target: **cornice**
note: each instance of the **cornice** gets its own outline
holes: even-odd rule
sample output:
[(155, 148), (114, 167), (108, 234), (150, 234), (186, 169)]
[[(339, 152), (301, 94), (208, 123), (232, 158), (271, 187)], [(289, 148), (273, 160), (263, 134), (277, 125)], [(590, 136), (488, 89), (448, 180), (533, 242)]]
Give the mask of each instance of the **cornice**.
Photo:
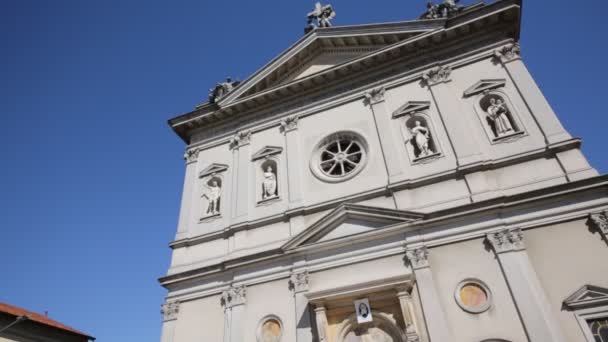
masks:
[[(531, 229), (551, 224), (589, 217), (589, 212), (607, 209), (608, 201), (605, 195), (608, 191), (608, 175), (606, 175), (528, 192), (484, 201), (447, 209), (427, 214), (424, 220), (393, 225), (389, 227), (324, 244), (318, 247), (317, 253), (341, 246), (349, 246), (373, 240), (402, 235), (402, 241), (392, 251), (384, 245), (386, 255), (393, 255), (400, 250), (405, 252), (404, 246), (416, 246), (422, 243), (428, 248), (476, 238), (483, 238), (498, 231), (518, 229)], [(221, 273), (230, 269), (286, 258), (290, 260), (303, 252), (296, 250), (291, 252), (280, 249), (275, 249), (226, 261), (215, 265), (171, 275), (158, 279), (164, 287), (175, 283)], [(508, 220), (500, 219), (505, 210), (517, 210), (522, 207), (533, 206), (537, 209), (542, 202), (555, 204), (555, 209), (547, 209), (518, 219), (512, 218)], [(482, 223), (475, 224), (467, 228), (456, 228), (464, 218), (482, 215), (487, 219)], [(575, 194), (581, 199), (580, 203), (572, 203), (568, 200)], [(563, 200), (563, 207), (556, 204), (558, 200)], [(597, 196), (601, 196), (603, 200), (591, 200)], [(310, 250), (304, 253), (311, 253), (316, 251)], [(587, 195), (588, 200), (581, 200)], [(489, 218), (495, 216), (494, 220)]]

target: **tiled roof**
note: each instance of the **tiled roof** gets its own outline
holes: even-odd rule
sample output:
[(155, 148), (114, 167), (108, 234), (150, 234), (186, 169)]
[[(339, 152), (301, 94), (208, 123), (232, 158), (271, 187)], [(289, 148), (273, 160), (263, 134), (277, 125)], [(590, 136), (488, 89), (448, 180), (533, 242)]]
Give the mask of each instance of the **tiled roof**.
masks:
[(94, 338), (86, 334), (68, 326), (56, 321), (51, 319), (46, 316), (24, 309), (7, 304), (3, 303), (0, 303), (0, 313), (3, 313), (15, 316), (16, 317), (27, 315), (29, 320), (30, 321), (34, 322), (65, 331), (86, 337), (90, 339), (94, 339)]

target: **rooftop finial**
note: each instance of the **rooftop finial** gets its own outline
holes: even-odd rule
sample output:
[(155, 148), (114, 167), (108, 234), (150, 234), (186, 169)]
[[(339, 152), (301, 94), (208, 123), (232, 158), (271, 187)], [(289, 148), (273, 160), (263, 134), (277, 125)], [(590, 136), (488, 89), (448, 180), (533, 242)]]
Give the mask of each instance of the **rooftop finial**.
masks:
[[(317, 27), (325, 28), (332, 26), (331, 21), (337, 15), (333, 8), (330, 4), (325, 5), (321, 5), (321, 2), (316, 2), (314, 10), (307, 14), (307, 20), (308, 26), (305, 30), (305, 34), (313, 30)], [(314, 20), (318, 23), (315, 26)]]
[(464, 6), (458, 5), (461, 0), (444, 0), (444, 2), (438, 5), (430, 1), (427, 4), (427, 11), (422, 15), (421, 19), (436, 19), (447, 18), (455, 15), (459, 13), (463, 10)]
[(214, 103), (224, 97), (237, 86), (241, 82), (237, 81), (232, 81), (232, 77), (228, 77), (225, 82), (217, 83), (217, 85), (209, 90), (209, 102)]

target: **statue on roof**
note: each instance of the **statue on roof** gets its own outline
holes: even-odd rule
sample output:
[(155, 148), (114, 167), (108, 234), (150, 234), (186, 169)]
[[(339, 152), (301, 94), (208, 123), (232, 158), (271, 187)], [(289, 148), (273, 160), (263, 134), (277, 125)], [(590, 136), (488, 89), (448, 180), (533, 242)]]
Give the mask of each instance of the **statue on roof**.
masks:
[[(324, 28), (332, 26), (331, 21), (336, 16), (336, 12), (333, 9), (332, 5), (321, 5), (321, 3), (317, 2), (313, 11), (307, 14), (307, 20), (308, 26), (305, 30), (306, 33), (311, 31), (318, 27)], [(316, 20), (316, 26), (314, 20)]]
[(209, 90), (209, 102), (214, 103), (224, 97), (236, 87), (241, 82), (237, 81), (232, 81), (231, 77), (228, 77), (225, 82), (216, 83), (218, 84)]
[(423, 14), (422, 19), (437, 19), (448, 18), (453, 16), (459, 13), (463, 10), (464, 6), (459, 5), (460, 0), (444, 0), (444, 2), (440, 4), (436, 4), (431, 1), (427, 2), (427, 11)]

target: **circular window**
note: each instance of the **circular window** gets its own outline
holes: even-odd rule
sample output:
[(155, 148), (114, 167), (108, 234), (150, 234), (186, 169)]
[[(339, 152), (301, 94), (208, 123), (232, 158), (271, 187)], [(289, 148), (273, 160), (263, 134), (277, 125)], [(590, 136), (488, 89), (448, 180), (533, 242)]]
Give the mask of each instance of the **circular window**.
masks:
[(460, 283), (456, 288), (455, 297), (457, 304), (464, 310), (470, 313), (481, 313), (487, 311), (491, 305), (491, 294), (488, 287), (482, 282), (476, 279), (467, 279)]
[(258, 328), (257, 337), (258, 342), (280, 342), (282, 335), (282, 324), (279, 318), (275, 316), (268, 316), (262, 320)]
[(311, 168), (316, 176), (321, 179), (328, 182), (337, 182), (344, 181), (353, 177), (362, 169), (366, 162), (367, 150), (367, 146), (361, 136), (353, 132), (343, 132), (334, 134), (322, 140), (315, 151), (311, 164)]

